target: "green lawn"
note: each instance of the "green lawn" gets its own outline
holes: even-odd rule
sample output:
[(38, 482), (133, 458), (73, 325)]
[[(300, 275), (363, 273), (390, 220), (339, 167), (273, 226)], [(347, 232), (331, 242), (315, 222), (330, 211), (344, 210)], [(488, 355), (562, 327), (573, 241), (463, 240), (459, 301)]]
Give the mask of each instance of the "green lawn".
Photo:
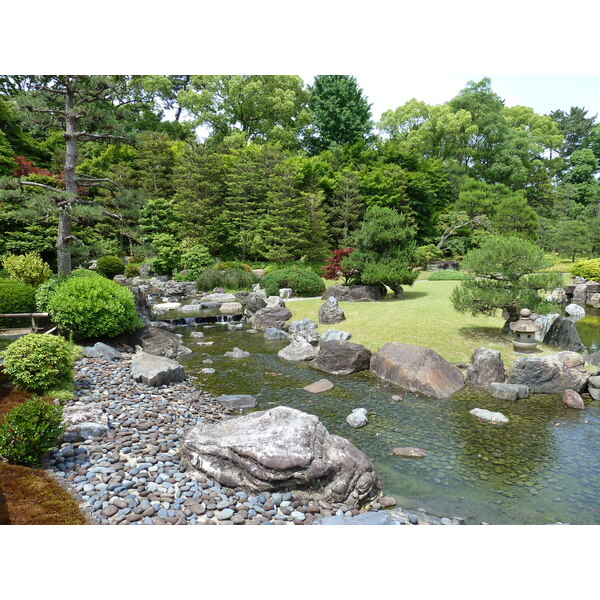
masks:
[[(323, 332), (329, 328), (342, 329), (353, 334), (352, 341), (363, 344), (374, 352), (386, 342), (396, 341), (430, 347), (448, 361), (468, 363), (475, 348), (483, 346), (501, 351), (505, 363), (509, 364), (519, 356), (512, 351), (512, 335), (502, 335), (500, 332), (504, 322), (498, 313), (496, 317), (473, 316), (455, 311), (449, 299), (450, 293), (458, 281), (437, 281), (417, 280), (413, 286), (405, 288), (404, 300), (387, 299), (381, 302), (369, 302), (363, 303), (339, 302), (346, 315), (346, 320), (336, 325), (319, 325), (319, 331)], [(318, 323), (318, 309), (324, 302), (319, 299), (305, 299), (285, 303), (293, 315), (292, 320), (307, 318)], [(539, 355), (557, 352), (556, 348), (540, 345)]]

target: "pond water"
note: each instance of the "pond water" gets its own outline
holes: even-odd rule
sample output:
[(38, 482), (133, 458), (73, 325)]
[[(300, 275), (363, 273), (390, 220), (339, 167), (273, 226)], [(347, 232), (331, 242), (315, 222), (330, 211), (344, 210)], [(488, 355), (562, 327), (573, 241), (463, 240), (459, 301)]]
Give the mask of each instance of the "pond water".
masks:
[[(250, 334), (244, 330), (228, 331), (222, 326), (203, 328), (205, 340), (214, 342), (213, 346), (197, 346), (197, 338), (189, 338), (190, 328), (180, 328), (184, 341), (195, 352), (181, 360), (189, 374), (197, 376), (197, 384), (215, 395), (240, 393), (258, 396), (258, 411), (277, 405), (286, 405), (317, 415), (330, 432), (347, 438), (370, 457), (381, 477), (385, 493), (393, 495), (404, 510), (422, 508), (435, 515), (463, 517), (466, 523), (519, 524), (571, 523), (576, 524), (600, 524), (600, 403), (586, 397), (586, 411), (566, 409), (559, 395), (537, 395), (515, 402), (497, 400), (480, 390), (467, 387), (450, 399), (442, 400), (419, 397), (378, 379), (367, 372), (346, 376), (331, 376), (312, 369), (305, 363), (290, 363), (277, 358), (277, 351), (285, 346), (285, 342), (265, 340), (262, 333)], [(468, 412), (476, 407), (503, 412), (511, 422), (501, 427), (480, 422)], [(346, 424), (345, 417), (356, 407), (366, 407), (370, 413), (368, 426), (355, 430)], [(414, 446), (428, 450), (427, 458), (417, 459), (389, 456), (393, 447)], [(324, 377), (333, 382), (336, 388), (323, 394), (314, 395), (302, 390), (304, 386)], [(223, 354), (235, 346), (250, 352), (252, 356), (240, 360), (224, 358)], [(201, 374), (204, 367), (216, 368), (215, 374)], [(390, 399), (395, 393), (404, 396), (400, 402)], [(214, 364), (202, 364), (209, 357)]]
[(586, 306), (586, 316), (575, 324), (577, 330), (583, 343), (587, 348), (590, 353), (600, 351), (600, 309), (594, 309)]

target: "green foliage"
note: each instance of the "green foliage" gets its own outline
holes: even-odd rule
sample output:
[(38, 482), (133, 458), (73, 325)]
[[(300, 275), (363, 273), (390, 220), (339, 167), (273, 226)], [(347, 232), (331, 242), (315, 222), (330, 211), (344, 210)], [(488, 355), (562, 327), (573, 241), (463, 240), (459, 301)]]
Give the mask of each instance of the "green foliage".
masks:
[(574, 276), (583, 277), (588, 280), (592, 280), (600, 283), (600, 258), (577, 262), (571, 269), (571, 274)]
[(355, 251), (342, 261), (342, 267), (355, 269), (360, 274), (356, 277), (364, 284), (373, 285), (383, 284), (391, 288), (397, 296), (401, 295), (401, 285), (412, 285), (418, 276), (418, 272), (413, 270), (413, 266), (417, 261), (417, 252), (414, 240), (414, 229), (408, 222), (406, 216), (391, 209), (372, 205), (366, 212), (362, 227), (355, 235)]
[(268, 295), (279, 295), (279, 288), (292, 288), (294, 296), (305, 297), (320, 296), (325, 290), (325, 284), (322, 279), (313, 270), (302, 268), (285, 268), (275, 270), (266, 274), (261, 281), (261, 287), (265, 289)]
[(475, 277), (464, 281), (452, 291), (451, 301), (456, 310), (473, 314), (494, 315), (498, 309), (506, 311), (510, 316), (510, 320), (515, 320), (520, 310), (526, 308), (543, 314), (556, 307), (544, 300), (538, 291), (554, 289), (563, 283), (560, 274), (538, 272), (548, 265), (541, 248), (522, 238), (511, 236), (491, 236), (484, 241), (479, 249), (471, 250), (462, 262), (462, 269)]
[(61, 337), (49, 335), (32, 333), (15, 340), (4, 352), (4, 370), (11, 382), (29, 391), (38, 392), (43, 392), (65, 382), (72, 381), (75, 359), (78, 353), (78, 349)]
[(140, 265), (133, 263), (128, 263), (125, 267), (124, 273), (123, 273), (126, 278), (134, 277), (135, 276), (139, 276), (140, 272)]
[(151, 261), (152, 268), (157, 275), (169, 275), (178, 268), (181, 258), (181, 252), (179, 243), (175, 236), (167, 233), (160, 233), (152, 236), (151, 240), (151, 244), (155, 251), (156, 255)]
[(191, 280), (198, 278), (201, 272), (208, 267), (213, 264), (214, 260), (211, 256), (206, 246), (200, 245), (193, 245), (186, 248), (182, 253), (180, 262), (182, 269), (186, 270), (188, 273), (187, 277)]
[(51, 277), (52, 273), (49, 265), (36, 253), (32, 252), (23, 255), (11, 255), (5, 256), (2, 260), (3, 265), (11, 278), (20, 281), (21, 283), (35, 287), (45, 282)]
[(241, 269), (231, 269), (221, 270), (209, 268), (202, 271), (197, 280), (198, 289), (204, 291), (211, 291), (215, 288), (219, 287), (227, 290), (234, 291), (251, 290), (253, 285), (258, 282), (258, 278), (254, 273)]
[(109, 255), (101, 257), (97, 260), (96, 267), (97, 271), (104, 276), (111, 279), (116, 275), (124, 274), (125, 265), (118, 257)]
[(431, 281), (464, 280), (469, 278), (468, 275), (460, 271), (448, 269), (449, 270), (439, 270), (432, 272), (428, 279)]
[(35, 293), (35, 303), (36, 309), (40, 312), (47, 312), (50, 298), (55, 292), (64, 280), (64, 278), (53, 277), (38, 287)]
[[(0, 286), (0, 313), (9, 314), (35, 312), (35, 288), (24, 284), (14, 280), (4, 280)], [(28, 325), (29, 321), (22, 321), (19, 319), (0, 319), (0, 327), (17, 327), (23, 324)]]
[(417, 256), (417, 260), (416, 264), (420, 267), (425, 268), (429, 262), (443, 258), (443, 252), (437, 248), (434, 244), (427, 244), (416, 248)]
[(61, 330), (72, 332), (77, 338), (82, 339), (101, 337), (113, 337), (123, 333), (134, 331), (142, 326), (141, 322), (137, 314), (133, 295), (129, 289), (103, 277), (71, 277), (61, 284), (54, 294), (50, 297), (49, 310), (52, 320), (58, 324)]
[(215, 268), (218, 270), (237, 269), (241, 269), (249, 272), (252, 271), (252, 267), (249, 264), (237, 261), (224, 261), (217, 264)]
[(9, 414), (5, 416), (0, 425), (0, 455), (11, 463), (23, 465), (36, 465), (45, 453), (57, 446), (59, 438), (67, 428), (62, 422), (62, 406), (50, 403), (42, 398), (34, 397), (13, 409)]
[(101, 277), (98, 272), (88, 269), (83, 268), (79, 268), (72, 271), (69, 277), (82, 278), (94, 278)]

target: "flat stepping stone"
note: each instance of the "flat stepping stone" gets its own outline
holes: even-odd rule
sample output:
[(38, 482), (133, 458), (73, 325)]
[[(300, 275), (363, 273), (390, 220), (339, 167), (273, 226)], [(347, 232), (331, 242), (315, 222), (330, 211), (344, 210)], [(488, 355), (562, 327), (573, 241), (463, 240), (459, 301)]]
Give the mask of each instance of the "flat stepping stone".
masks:
[(321, 379), (313, 383), (304, 387), (303, 389), (311, 393), (320, 393), (328, 391), (335, 387), (333, 383), (326, 379)]
[(423, 458), (427, 456), (428, 452), (422, 449), (415, 447), (397, 447), (393, 448), (390, 454), (392, 456), (397, 456), (419, 458)]
[(496, 424), (501, 424), (508, 423), (509, 419), (501, 413), (489, 411), (484, 409), (475, 408), (468, 412), (473, 415), (482, 420), (490, 422)]

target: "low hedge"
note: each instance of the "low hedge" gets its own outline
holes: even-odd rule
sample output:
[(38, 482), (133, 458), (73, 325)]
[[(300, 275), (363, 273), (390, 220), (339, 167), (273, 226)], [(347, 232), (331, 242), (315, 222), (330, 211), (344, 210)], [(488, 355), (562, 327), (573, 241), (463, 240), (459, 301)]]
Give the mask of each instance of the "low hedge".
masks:
[(576, 262), (571, 269), (571, 274), (574, 276), (583, 277), (588, 280), (592, 280), (596, 282), (600, 283), (600, 258), (593, 259)]
[[(19, 282), (15, 280), (1, 280), (0, 287), (0, 313), (10, 314), (35, 312), (36, 308), (35, 297), (36, 291), (34, 287)], [(31, 322), (27, 319), (0, 319), (0, 327), (13, 327), (26, 326)]]
[(292, 288), (293, 295), (301, 297), (310, 297), (322, 295), (326, 287), (324, 282), (320, 276), (310, 269), (300, 268), (286, 268), (273, 271), (265, 275), (261, 281), (261, 287), (264, 288), (268, 295), (279, 295), (279, 288)]

